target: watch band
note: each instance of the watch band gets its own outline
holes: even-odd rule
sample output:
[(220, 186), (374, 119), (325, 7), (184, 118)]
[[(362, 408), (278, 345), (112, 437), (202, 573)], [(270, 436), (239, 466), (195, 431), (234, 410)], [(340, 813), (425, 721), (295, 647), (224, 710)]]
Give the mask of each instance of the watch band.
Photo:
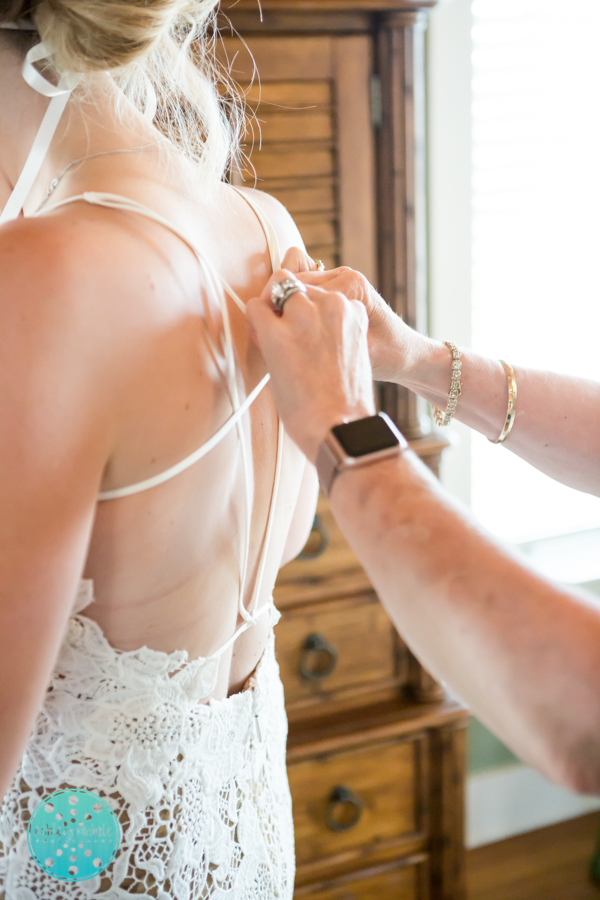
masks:
[(393, 446), (387, 446), (382, 449), (376, 446), (371, 450), (363, 446), (359, 454), (353, 455), (347, 452), (334, 432), (330, 431), (320, 445), (317, 455), (316, 464), (317, 472), (322, 490), (326, 497), (330, 495), (333, 484), (338, 475), (347, 469), (367, 466), (388, 458), (394, 457), (408, 449), (408, 442), (387, 415), (380, 412), (377, 417), (367, 417), (337, 426), (335, 430), (339, 432), (344, 425), (352, 426), (356, 423), (364, 423), (368, 425), (370, 420), (378, 419), (383, 420), (389, 433), (390, 439), (394, 441)]

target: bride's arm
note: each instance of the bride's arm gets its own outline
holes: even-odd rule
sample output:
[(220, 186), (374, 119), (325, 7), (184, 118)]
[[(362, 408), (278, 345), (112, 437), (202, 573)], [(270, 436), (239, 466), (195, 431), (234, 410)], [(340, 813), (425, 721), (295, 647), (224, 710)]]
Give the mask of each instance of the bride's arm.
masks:
[[(514, 367), (518, 392), (516, 421), (504, 446), (553, 478), (579, 490), (600, 495), (600, 470), (597, 463), (600, 453), (600, 383), (546, 371), (535, 370), (515, 365), (519, 361), (508, 360)], [(369, 315), (369, 347), (376, 379), (402, 384), (439, 408), (446, 409), (450, 381), (451, 355), (447, 347), (416, 332), (395, 314), (359, 272), (343, 267), (326, 273), (300, 273), (299, 277), (308, 283), (339, 291), (364, 303)], [(507, 380), (502, 363), (461, 347), (463, 387), (455, 417), (493, 441), (501, 434), (507, 411)], [(557, 367), (561, 356), (557, 351)]]
[(42, 237), (37, 225), (23, 222), (4, 227), (0, 239), (0, 268), (3, 295), (0, 304), (0, 510), (0, 776), (0, 797), (8, 788), (44, 698), (80, 578), (93, 518), (97, 490), (108, 451), (108, 416), (103, 407), (105, 398), (96, 382), (94, 351), (90, 344), (90, 326), (82, 323), (82, 310), (87, 298), (74, 289), (70, 263), (60, 263), (67, 236), (70, 258), (77, 257), (76, 237), (66, 235), (59, 222)]

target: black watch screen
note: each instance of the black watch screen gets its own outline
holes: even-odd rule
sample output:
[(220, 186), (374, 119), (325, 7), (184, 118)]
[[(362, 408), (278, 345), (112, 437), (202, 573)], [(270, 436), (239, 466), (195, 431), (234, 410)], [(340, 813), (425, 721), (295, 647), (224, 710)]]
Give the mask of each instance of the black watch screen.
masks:
[(400, 442), (394, 425), (383, 413), (334, 426), (331, 431), (347, 455), (353, 457), (359, 457), (397, 446)]

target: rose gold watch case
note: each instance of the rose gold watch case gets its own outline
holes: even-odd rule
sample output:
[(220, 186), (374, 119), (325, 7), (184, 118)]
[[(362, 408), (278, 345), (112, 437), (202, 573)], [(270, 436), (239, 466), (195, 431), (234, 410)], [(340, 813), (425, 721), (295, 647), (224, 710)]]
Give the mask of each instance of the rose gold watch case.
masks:
[(381, 413), (377, 414), (384, 420), (398, 441), (396, 445), (358, 456), (349, 456), (331, 430), (319, 446), (316, 462), (317, 472), (322, 489), (326, 497), (330, 496), (331, 489), (336, 478), (340, 473), (349, 469), (368, 466), (385, 459), (396, 456), (408, 449), (408, 442), (386, 414)]

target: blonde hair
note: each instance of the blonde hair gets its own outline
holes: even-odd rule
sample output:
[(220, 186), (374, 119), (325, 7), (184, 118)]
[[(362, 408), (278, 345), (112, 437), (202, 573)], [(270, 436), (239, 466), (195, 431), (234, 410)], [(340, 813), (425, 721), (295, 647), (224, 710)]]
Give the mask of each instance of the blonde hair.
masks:
[[(52, 65), (59, 72), (76, 72), (82, 76), (82, 85), (93, 82), (95, 73), (109, 71), (121, 89), (137, 108), (144, 110), (149, 84), (154, 88), (158, 103), (155, 125), (191, 159), (197, 162), (207, 182), (219, 180), (237, 156), (244, 115), (238, 92), (229, 74), (215, 59), (217, 0), (34, 0), (20, 4), (20, 12), (30, 12), (41, 38), (52, 50)], [(14, 1), (10, 6), (14, 18), (19, 14)]]

